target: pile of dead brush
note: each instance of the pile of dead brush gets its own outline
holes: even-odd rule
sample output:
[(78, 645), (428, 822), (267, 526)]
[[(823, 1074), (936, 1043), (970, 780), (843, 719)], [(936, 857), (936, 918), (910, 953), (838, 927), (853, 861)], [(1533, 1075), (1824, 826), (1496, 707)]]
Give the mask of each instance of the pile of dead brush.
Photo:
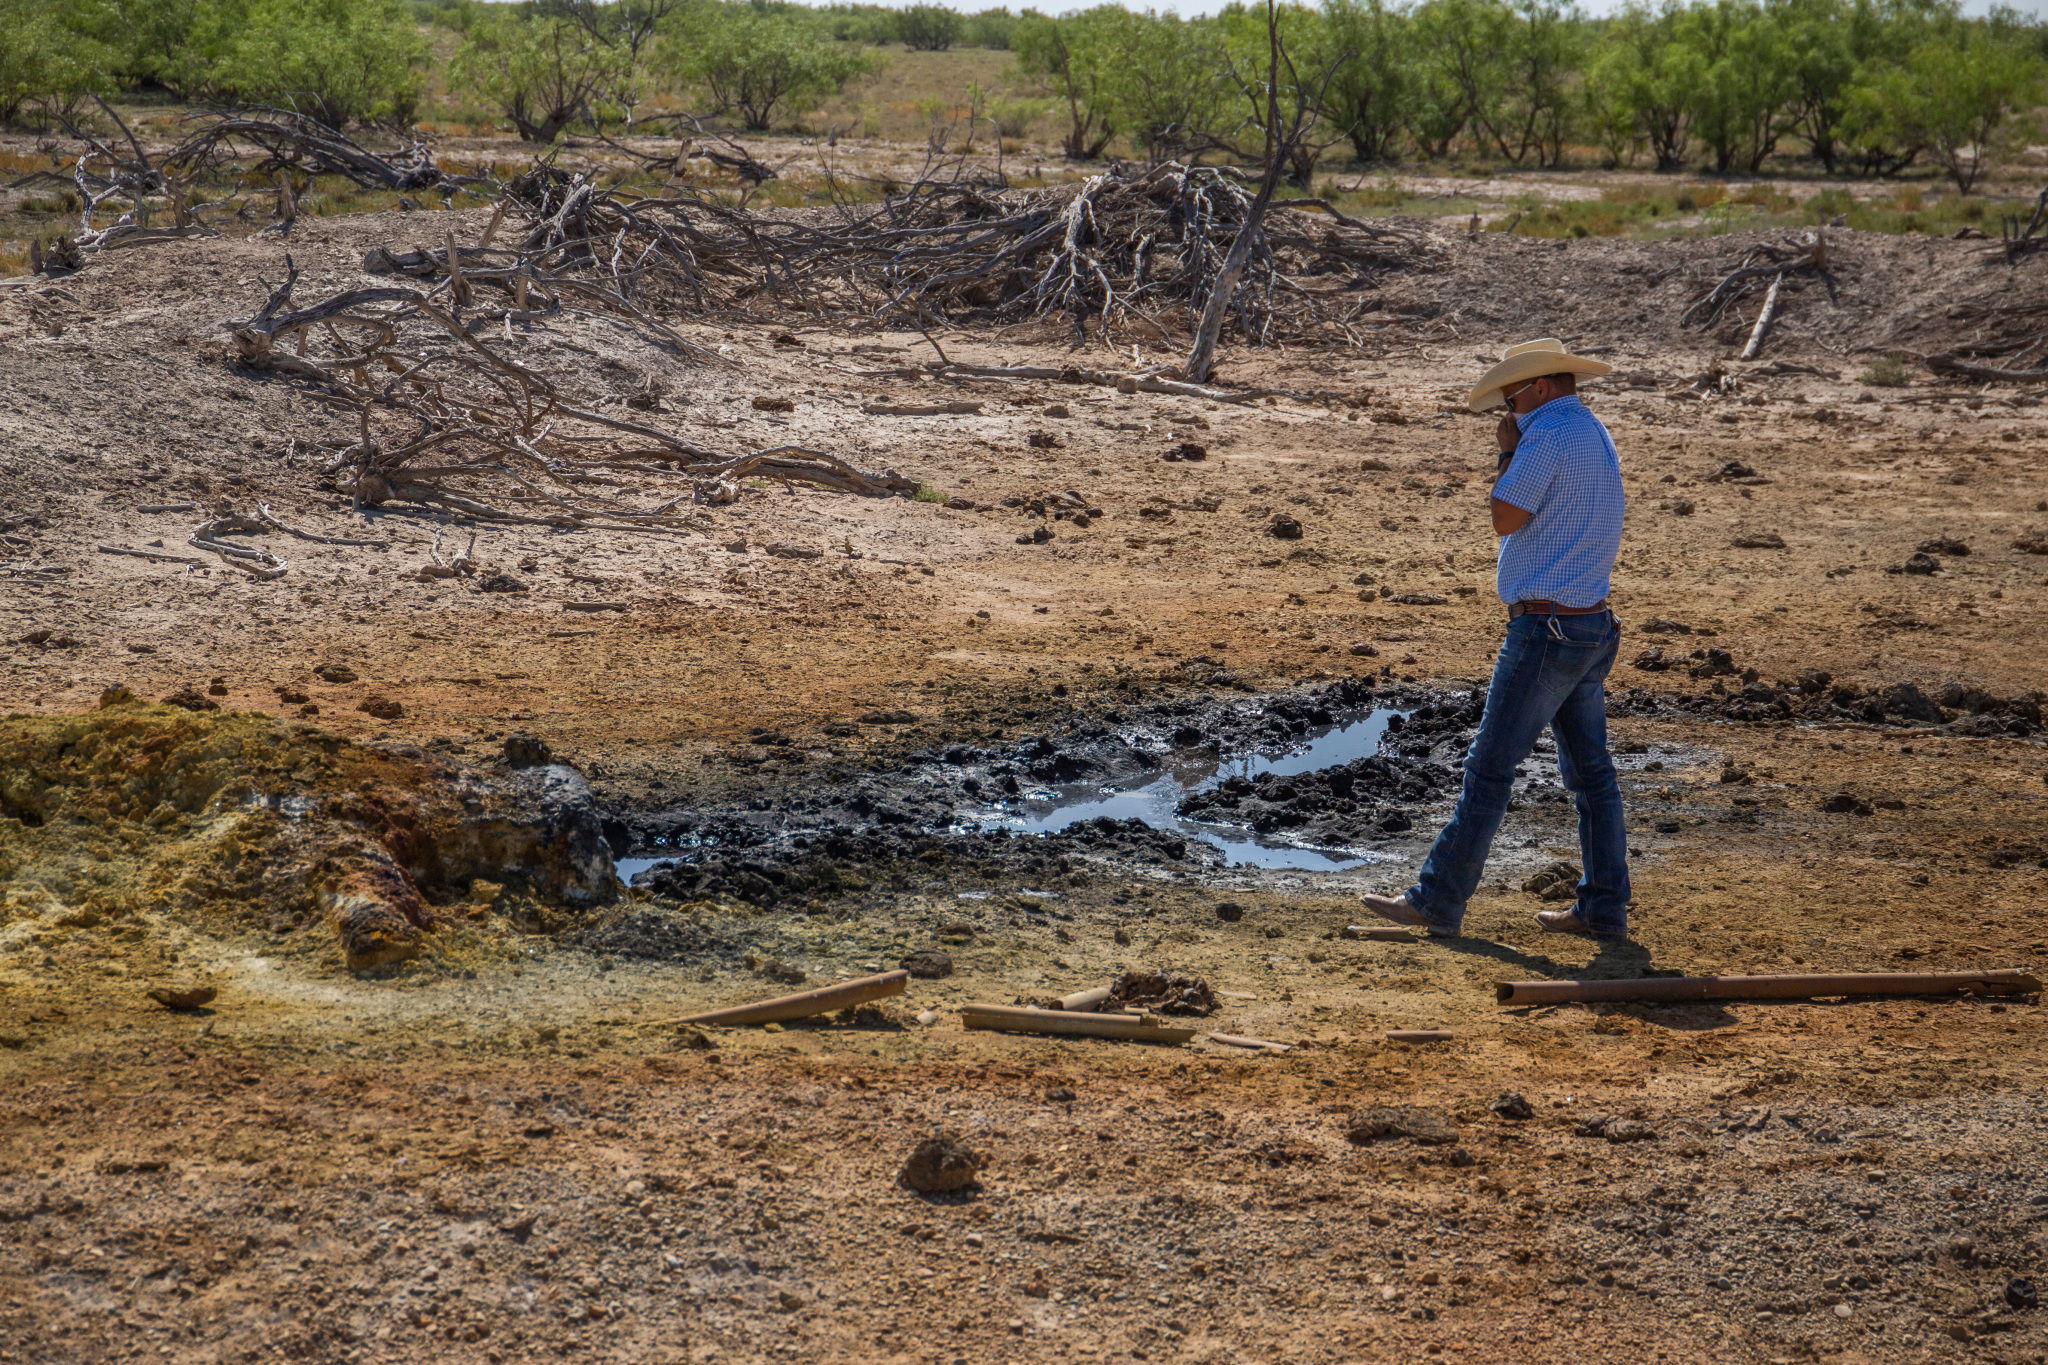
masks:
[[(843, 326), (1062, 320), (1084, 335), (1088, 321), (1155, 339), (1192, 330), (1225, 253), (1252, 205), (1251, 187), (1230, 170), (1169, 164), (1137, 172), (1115, 170), (1074, 185), (1018, 190), (961, 181), (919, 184), (876, 205), (782, 212), (755, 211), (692, 192), (643, 198), (544, 166), (511, 183), (507, 194), (534, 223), (525, 245), (576, 263), (636, 304), (714, 316), (798, 312)], [(1350, 219), (1319, 199), (1277, 203), (1265, 218), (1234, 307), (1235, 330), (1252, 341), (1360, 339), (1349, 326), (1372, 303), (1368, 290), (1392, 273), (1433, 268), (1443, 259), (1441, 245), (1419, 228)]]

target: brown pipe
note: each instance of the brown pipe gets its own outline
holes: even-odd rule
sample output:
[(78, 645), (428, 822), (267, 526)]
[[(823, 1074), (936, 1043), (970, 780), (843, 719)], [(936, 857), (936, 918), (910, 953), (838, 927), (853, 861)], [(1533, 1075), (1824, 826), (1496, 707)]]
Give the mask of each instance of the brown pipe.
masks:
[(1253, 1037), (1218, 1033), (1207, 1034), (1209, 1041), (1228, 1046), (1284, 1053), (1291, 1049), (1291, 1045)]
[(1504, 1005), (1534, 1005), (1579, 1002), (1647, 1001), (1694, 1001), (1728, 999), (1794, 999), (1816, 997), (1872, 995), (1939, 995), (1966, 991), (1985, 994), (2031, 993), (2042, 990), (2040, 978), (2014, 968), (1983, 972), (1875, 973), (1819, 973), (1788, 975), (1574, 981), (1497, 982), (1497, 1003)]
[(1069, 1013), (1064, 1011), (981, 1004), (962, 1005), (960, 1017), (965, 1028), (1080, 1035), (1126, 1040), (1182, 1044), (1192, 1038), (1198, 1030), (1165, 1026), (1155, 1017)]
[(750, 1004), (701, 1013), (668, 1022), (675, 1024), (741, 1025), (770, 1023), (815, 1016), (880, 998), (901, 994), (906, 990), (910, 973), (899, 969), (830, 986)]
[(1110, 997), (1111, 988), (1105, 986), (1092, 988), (1067, 995), (1061, 1000), (1061, 1009), (1066, 1012), (1089, 1013), (1098, 1012)]
[(1384, 1035), (1389, 1042), (1412, 1044), (1425, 1044), (1450, 1041), (1454, 1035), (1449, 1030), (1391, 1030)]

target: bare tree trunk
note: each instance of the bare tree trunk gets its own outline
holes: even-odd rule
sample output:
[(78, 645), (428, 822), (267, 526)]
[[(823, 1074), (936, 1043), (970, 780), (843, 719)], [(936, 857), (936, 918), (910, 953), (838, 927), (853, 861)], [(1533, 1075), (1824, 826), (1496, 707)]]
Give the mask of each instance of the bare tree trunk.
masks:
[(1266, 0), (1269, 35), (1269, 63), (1266, 86), (1267, 105), (1266, 136), (1268, 159), (1259, 189), (1213, 283), (1184, 370), (1187, 381), (1204, 384), (1210, 375), (1216, 343), (1234, 297), (1235, 290), (1255, 243), (1264, 216), (1300, 127), (1291, 130), (1293, 135), (1283, 138), (1280, 133), (1278, 89), (1281, 65), (1279, 21), (1275, 0)]
[(1269, 165), (1258, 192), (1234, 240), (1212, 285), (1184, 371), (1188, 382), (1207, 383), (1220, 331), (1233, 300), (1235, 289), (1249, 258), (1283, 163), (1277, 156)]

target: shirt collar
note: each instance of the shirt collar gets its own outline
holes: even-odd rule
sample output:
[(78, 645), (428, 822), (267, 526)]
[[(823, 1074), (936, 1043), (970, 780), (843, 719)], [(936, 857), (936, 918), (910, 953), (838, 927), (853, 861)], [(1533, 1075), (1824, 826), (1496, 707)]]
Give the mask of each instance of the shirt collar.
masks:
[(1583, 404), (1579, 397), (1575, 394), (1558, 396), (1526, 414), (1515, 414), (1518, 429), (1524, 429), (1538, 418), (1547, 414), (1555, 416), (1573, 408), (1582, 408)]

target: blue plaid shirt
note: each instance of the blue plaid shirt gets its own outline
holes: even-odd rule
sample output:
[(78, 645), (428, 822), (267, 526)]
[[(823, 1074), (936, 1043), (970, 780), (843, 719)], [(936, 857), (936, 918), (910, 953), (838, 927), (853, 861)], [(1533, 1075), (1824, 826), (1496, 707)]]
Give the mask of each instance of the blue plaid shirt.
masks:
[(1606, 598), (1622, 535), (1625, 499), (1616, 448), (1606, 428), (1576, 396), (1562, 396), (1516, 419), (1522, 434), (1512, 460), (1491, 495), (1533, 515), (1521, 529), (1501, 540), (1496, 589), (1504, 603), (1545, 600), (1572, 607), (1591, 607)]

